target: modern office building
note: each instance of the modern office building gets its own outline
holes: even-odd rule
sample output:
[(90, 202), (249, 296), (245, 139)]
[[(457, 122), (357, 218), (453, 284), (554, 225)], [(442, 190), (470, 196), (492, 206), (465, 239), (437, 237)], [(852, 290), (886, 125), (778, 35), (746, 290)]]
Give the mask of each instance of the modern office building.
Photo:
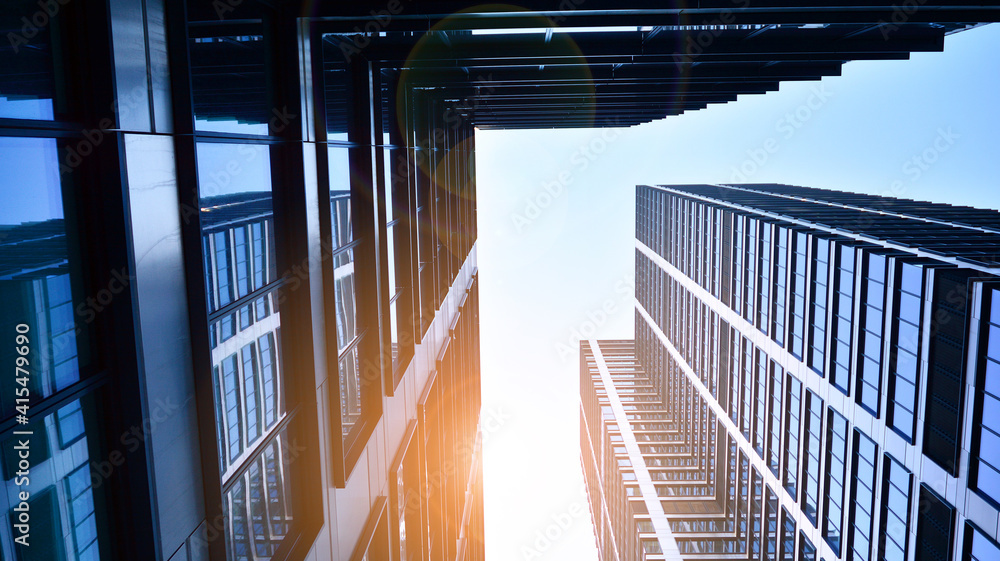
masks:
[(0, 559), (76, 560), (411, 559), (427, 561), (483, 558), (482, 464), (479, 431), (478, 298), (476, 236), (475, 127), (628, 126), (777, 88), (780, 81), (836, 76), (845, 60), (906, 58), (911, 51), (940, 50), (946, 34), (1000, 18), (998, 7), (929, 1), (904, 12), (891, 3), (764, 6), (713, 0), (696, 9), (583, 3), (517, 8), (459, 2), (311, 3), (248, 0), (9, 0), (0, 5), (0, 290), (4, 297), (2, 361), (26, 370), (0, 384), (4, 493), (0, 511)]
[(581, 347), (583, 457), (603, 560), (640, 558), (628, 552), (641, 547), (646, 559), (999, 560), (1000, 482), (996, 413), (997, 351), (1000, 323), (1000, 212), (791, 186), (755, 185), (640, 186), (637, 190), (635, 342), (591, 342)]

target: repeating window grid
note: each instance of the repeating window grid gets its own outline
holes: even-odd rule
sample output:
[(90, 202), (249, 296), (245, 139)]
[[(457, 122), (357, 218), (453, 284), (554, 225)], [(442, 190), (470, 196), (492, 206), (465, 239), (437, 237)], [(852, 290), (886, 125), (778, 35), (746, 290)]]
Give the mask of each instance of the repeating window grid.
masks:
[(869, 254), (866, 264), (863, 284), (859, 339), (857, 402), (878, 418), (881, 387), (882, 343), (884, 327), (886, 260), (885, 255)]
[(792, 296), (791, 306), (790, 352), (797, 358), (801, 360), (804, 356), (805, 319), (806, 307), (807, 243), (807, 234), (803, 232), (795, 232), (793, 236), (792, 271), (791, 280), (792, 284), (791, 288)]
[(250, 251), (246, 226), (233, 228), (234, 251), (234, 260), (235, 282), (237, 298), (242, 298), (249, 294), (251, 290), (251, 264)]
[(827, 322), (827, 301), (828, 291), (830, 242), (826, 239), (820, 238), (814, 238), (812, 266), (811, 300), (810, 321), (812, 329), (809, 345), (809, 367), (822, 376), (825, 372), (826, 328)]
[(718, 385), (719, 387), (721, 342), (720, 339), (720, 319), (717, 313), (712, 311), (711, 316), (712, 320), (711, 327), (711, 345), (709, 350), (711, 363), (710, 392), (713, 397), (717, 402), (719, 398)]
[(798, 483), (799, 453), (801, 425), (801, 382), (790, 374), (786, 374), (786, 392), (785, 397), (787, 405), (787, 418), (785, 426), (785, 436), (784, 451), (785, 449), (783, 485), (793, 500), (798, 500)]
[(769, 435), (768, 466), (775, 476), (780, 477), (781, 442), (783, 433), (781, 423), (783, 409), (782, 404), (782, 398), (784, 374), (784, 369), (771, 359), (770, 363), (771, 379), (771, 398), (769, 414), (769, 427), (767, 433)]
[(773, 268), (772, 257), (772, 224), (762, 222), (759, 251), (760, 263), (758, 269), (759, 274), (758, 287), (758, 295), (759, 301), (758, 308), (757, 327), (766, 335), (770, 335), (770, 320), (771, 304), (769, 296), (772, 289), (771, 276)]
[(245, 411), (247, 447), (251, 446), (261, 436), (260, 423), (260, 409), (258, 405), (259, 383), (258, 376), (257, 357), (255, 351), (255, 345), (252, 343), (243, 347), (240, 352), (241, 356), (243, 381), (243, 406)]
[(985, 293), (983, 318), (980, 336), (979, 373), (976, 388), (976, 411), (974, 417), (974, 432), (972, 462), (973, 481), (976, 489), (982, 494), (995, 503), (1000, 503), (1000, 289), (987, 289)]
[(855, 261), (856, 251), (854, 247), (840, 245), (837, 250), (837, 265), (834, 278), (834, 304), (831, 342), (831, 384), (846, 395), (850, 392), (851, 355), (853, 331), (855, 277)]
[(734, 215), (733, 232), (732, 261), (731, 306), (732, 310), (738, 314), (742, 314), (742, 292), (744, 267), (742, 266), (743, 262), (744, 217), (740, 215)]
[(702, 273), (705, 262), (702, 258), (702, 252), (704, 248), (701, 237), (702, 213), (702, 205), (696, 202), (693, 207), (691, 226), (692, 272), (691, 277), (701, 286), (703, 286), (702, 277)]
[(820, 479), (822, 439), (823, 401), (811, 391), (807, 390), (805, 404), (806, 411), (805, 418), (806, 423), (804, 432), (805, 442), (803, 449), (803, 462), (802, 475), (803, 487), (801, 503), (803, 512), (813, 525), (818, 527), (818, 520), (820, 501)]
[(689, 277), (691, 276), (690, 267), (691, 263), (690, 254), (690, 234), (689, 221), (691, 204), (690, 200), (684, 199), (682, 204), (681, 219), (682, 245), (682, 256), (681, 271)]
[(843, 502), (845, 487), (848, 425), (846, 418), (830, 408), (828, 418), (826, 483), (823, 537), (839, 557), (841, 549), (841, 531), (843, 520)]
[(757, 234), (758, 220), (751, 218), (747, 218), (745, 227), (746, 239), (744, 243), (745, 253), (744, 272), (742, 273), (744, 278), (744, 307), (742, 311), (743, 317), (752, 324), (755, 320), (755, 307), (757, 267), (757, 248), (758, 238)]
[(243, 429), (238, 369), (236, 355), (234, 354), (224, 359), (216, 370), (216, 390), (218, 403), (222, 404), (221, 410), (217, 408), (222, 427), (220, 442), (226, 442), (226, 454), (219, 457), (223, 460), (221, 468), (225, 472), (226, 466), (234, 464), (243, 451)]
[(750, 516), (752, 527), (750, 538), (751, 543), (750, 550), (754, 559), (760, 559), (761, 555), (762, 524), (763, 510), (763, 486), (760, 474), (756, 468), (752, 468), (752, 480), (751, 489), (752, 495)]
[(881, 513), (881, 537), (878, 561), (906, 561), (907, 557), (911, 478), (911, 474), (905, 467), (890, 456), (885, 454), (884, 464), (883, 491)]
[(713, 290), (714, 262), (714, 249), (713, 245), (714, 237), (714, 208), (705, 204), (703, 219), (702, 244), (705, 265), (703, 277), (704, 278), (703, 287), (710, 292)]
[(755, 383), (755, 424), (753, 438), (754, 448), (760, 458), (766, 460), (764, 451), (766, 442), (767, 402), (769, 397), (768, 388), (768, 356), (758, 348), (756, 354)]
[(729, 383), (730, 393), (729, 406), (730, 418), (736, 426), (740, 426), (740, 390), (742, 386), (742, 375), (741, 361), (743, 354), (740, 347), (741, 341), (744, 340), (737, 329), (730, 327), (730, 356)]
[(714, 209), (713, 214), (714, 217), (712, 243), (713, 249), (713, 263), (712, 294), (717, 298), (721, 298), (720, 287), (722, 261), (721, 263), (722, 251), (722, 220), (723, 214), (721, 209)]
[(785, 326), (787, 291), (786, 280), (787, 276), (788, 240), (788, 229), (777, 227), (774, 262), (773, 304), (771, 337), (780, 347), (785, 345)]
[(215, 253), (214, 260), (215, 265), (214, 270), (215, 276), (213, 285), (215, 300), (215, 309), (220, 309), (233, 301), (231, 274), (231, 243), (227, 230), (212, 234), (212, 249)]
[(893, 315), (894, 330), (890, 355), (890, 366), (888, 406), (888, 420), (892, 428), (910, 442), (914, 442), (914, 429), (916, 418), (916, 404), (923, 303), (924, 270), (921, 266), (903, 262), (899, 267), (898, 283), (894, 291), (896, 311)]
[(870, 559), (876, 479), (877, 447), (873, 441), (855, 428), (854, 437), (853, 484), (851, 502), (851, 510), (849, 517), (851, 524), (849, 539), (850, 558), (862, 560)]
[(754, 377), (753, 345), (749, 340), (744, 337), (743, 342), (742, 375), (743, 382), (742, 395), (742, 412), (741, 427), (744, 437), (751, 441), (752, 405)]

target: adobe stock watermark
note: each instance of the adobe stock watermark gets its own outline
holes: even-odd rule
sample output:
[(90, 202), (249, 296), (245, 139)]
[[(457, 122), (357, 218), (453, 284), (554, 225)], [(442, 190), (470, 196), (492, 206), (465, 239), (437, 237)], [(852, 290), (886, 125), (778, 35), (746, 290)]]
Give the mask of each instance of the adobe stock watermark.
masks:
[(567, 339), (556, 344), (556, 350), (561, 360), (571, 358), (575, 360), (578, 355), (580, 342), (591, 338), (597, 335), (599, 328), (606, 324), (611, 317), (621, 310), (622, 302), (629, 302), (635, 293), (635, 279), (631, 276), (626, 276), (615, 282), (614, 291), (616, 297), (605, 299), (599, 307), (587, 311), (585, 320), (573, 329)]
[(570, 185), (574, 182), (576, 174), (585, 172), (620, 136), (621, 132), (616, 128), (602, 128), (599, 135), (595, 136), (574, 151), (568, 159), (572, 169), (560, 171), (555, 180), (544, 183), (541, 189), (525, 201), (522, 210), (511, 215), (511, 220), (516, 232), (521, 235), (525, 228), (542, 216), (544, 210), (548, 208), (566, 193)]
[[(227, 519), (226, 513), (229, 508), (227, 497), (223, 496), (223, 502), (218, 507), (219, 513), (210, 520), (206, 520), (206, 528), (204, 532), (192, 536), (190, 543), (192, 548), (199, 552), (207, 551), (210, 544), (218, 539), (226, 537)], [(295, 438), (285, 443), (280, 452), (280, 463), (286, 471), (301, 455), (307, 448), (299, 444)]]
[(350, 34), (350, 42), (342, 41), (339, 46), (341, 52), (346, 62), (350, 62), (353, 56), (358, 55), (371, 44), (372, 40), (377, 37), (391, 24), (394, 16), (403, 12), (403, 5), (401, 0), (390, 0), (382, 10), (370, 10), (369, 16), (363, 27), (357, 25), (353, 29), (353, 34)]
[(522, 545), (520, 551), (523, 561), (529, 561), (542, 558), (544, 553), (552, 548), (554, 544), (564, 537), (567, 532), (580, 517), (589, 517), (589, 506), (573, 501), (566, 510), (553, 514), (549, 518), (550, 522), (543, 528), (536, 531), (533, 540), (530, 545)]
[[(928, 146), (918, 153), (905, 160), (901, 166), (900, 173), (908, 178), (908, 182), (901, 179), (893, 180), (886, 189), (881, 192), (879, 196), (898, 198), (903, 196), (908, 191), (908, 187), (920, 180), (927, 171), (940, 160), (942, 156), (950, 150), (961, 137), (949, 127), (942, 127), (937, 129), (937, 134)], [(872, 226), (879, 216), (871, 213), (864, 213), (863, 218), (855, 225), (859, 229), (864, 230)], [(880, 209), (884, 206), (882, 201), (877, 201), (874, 205), (874, 209)]]
[(165, 422), (190, 401), (195, 397), (191, 396), (183, 403), (179, 405), (169, 398), (163, 399), (156, 398), (152, 404), (148, 415), (139, 425), (134, 425), (120, 435), (119, 440), (120, 446), (108, 453), (106, 460), (90, 462), (90, 475), (92, 488), (97, 489), (114, 473), (115, 469), (121, 466), (126, 462), (128, 454), (135, 453), (155, 431), (157, 426)]
[[(735, 24), (737, 18), (732, 7), (721, 10), (718, 17), (711, 20), (702, 20), (700, 27), (703, 27), (695, 35), (687, 34), (682, 53), (678, 52), (673, 55), (674, 63), (678, 68), (691, 63), (704, 53), (705, 49), (711, 46), (726, 28), (726, 26)], [(734, 9), (744, 9), (750, 6), (750, 0), (733, 0)]]
[(68, 4), (72, 0), (38, 0), (37, 5), (39, 9), (29, 16), (23, 16), (20, 21), (22, 25), (18, 33), (13, 31), (7, 32), (7, 39), (16, 55), (22, 46), (28, 46), (32, 40), (50, 24), (52, 18), (56, 17), (62, 7)]
[(737, 166), (732, 167), (732, 173), (730, 181), (734, 183), (744, 183), (766, 165), (772, 156), (780, 150), (782, 139), (786, 141), (794, 137), (799, 130), (819, 112), (834, 94), (826, 88), (826, 84), (813, 85), (807, 99), (793, 110), (788, 112), (775, 122), (775, 131), (780, 137), (772, 136), (766, 139), (757, 147), (746, 150), (746, 159)]
[(878, 28), (882, 36), (883, 40), (888, 40), (891, 34), (900, 29), (900, 26), (908, 22), (915, 13), (925, 4), (927, 0), (905, 0), (899, 4), (892, 4), (892, 14), (888, 22), (881, 19), (877, 22)]

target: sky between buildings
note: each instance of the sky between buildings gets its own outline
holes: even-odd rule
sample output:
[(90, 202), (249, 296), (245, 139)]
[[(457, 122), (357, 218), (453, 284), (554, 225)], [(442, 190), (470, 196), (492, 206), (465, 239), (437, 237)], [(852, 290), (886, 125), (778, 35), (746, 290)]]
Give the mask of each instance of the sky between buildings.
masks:
[(815, 82), (783, 83), (776, 93), (742, 96), (734, 102), (626, 129), (477, 132), (477, 158), (485, 480), (487, 561), (596, 561), (596, 549), (580, 464), (578, 339), (582, 338), (633, 338), (633, 297), (635, 185), (642, 184), (773, 182), (1000, 209), (1000, 25), (989, 25), (946, 37), (944, 53), (914, 53), (909, 61), (856, 61), (844, 65), (842, 75)]

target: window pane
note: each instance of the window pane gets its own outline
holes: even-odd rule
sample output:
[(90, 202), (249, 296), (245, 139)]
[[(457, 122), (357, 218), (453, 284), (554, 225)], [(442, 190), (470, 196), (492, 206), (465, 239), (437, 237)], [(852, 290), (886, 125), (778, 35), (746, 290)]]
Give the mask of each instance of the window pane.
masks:
[[(74, 303), (73, 293), (81, 291), (72, 272), (77, 265), (71, 258), (78, 253), (70, 250), (77, 240), (67, 229), (62, 199), (62, 186), (58, 162), (58, 145), (55, 139), (0, 138), (0, 201), (0, 277), (0, 297), (3, 303), (0, 325), (5, 333), (15, 334), (18, 325), (25, 324), (28, 343), (27, 367), (32, 371), (25, 381), (30, 405), (79, 381), (86, 358), (84, 339), (90, 325), (115, 297), (106, 289), (86, 302)], [(0, 386), (0, 412), (5, 419), (14, 414), (16, 385), (13, 377)], [(18, 355), (12, 340), (10, 344), (0, 346), (0, 357), (6, 365), (13, 367)]]

